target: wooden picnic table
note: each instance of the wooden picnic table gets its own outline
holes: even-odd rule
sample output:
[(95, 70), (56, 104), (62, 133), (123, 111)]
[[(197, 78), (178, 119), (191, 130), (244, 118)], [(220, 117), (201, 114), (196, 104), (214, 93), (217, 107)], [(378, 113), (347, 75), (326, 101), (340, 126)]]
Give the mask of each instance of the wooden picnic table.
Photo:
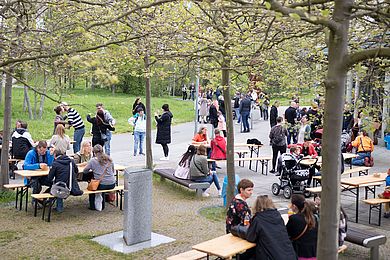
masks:
[(315, 164), (319, 166), (323, 165), (322, 164), (322, 156), (319, 156), (314, 158), (310, 157), (304, 157), (298, 162), (303, 165), (310, 166)]
[(387, 177), (387, 173), (379, 173), (379, 174), (378, 178), (373, 175), (367, 175), (354, 177), (346, 178), (342, 178), (340, 182), (343, 186), (344, 190), (348, 191), (355, 195), (356, 197), (355, 213), (356, 215), (356, 223), (358, 223), (359, 201), (360, 194), (359, 192), (359, 188), (364, 186), (367, 187), (371, 184), (374, 186), (374, 192), (372, 193), (375, 193), (375, 186), (377, 183), (385, 181), (386, 177)]

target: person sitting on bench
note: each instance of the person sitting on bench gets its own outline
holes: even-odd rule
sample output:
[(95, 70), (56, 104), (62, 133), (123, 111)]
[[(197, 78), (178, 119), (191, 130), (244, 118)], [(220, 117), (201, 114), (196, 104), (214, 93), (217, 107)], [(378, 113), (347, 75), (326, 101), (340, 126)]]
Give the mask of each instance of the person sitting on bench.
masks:
[[(214, 182), (215, 185), (218, 191), (219, 197), (221, 194), (221, 188), (216, 173), (210, 173), (209, 168), (208, 170), (208, 165), (206, 153), (207, 149), (204, 145), (200, 145), (197, 150), (197, 152), (193, 157), (190, 163), (190, 178), (192, 181), (199, 182), (207, 182), (211, 184)], [(206, 192), (206, 188), (202, 194), (203, 197), (207, 197), (210, 195)]]
[(182, 158), (179, 163), (178, 166), (175, 171), (174, 176), (180, 179), (188, 179), (190, 178), (189, 174), (190, 168), (190, 162), (192, 159), (192, 158), (196, 152), (196, 149), (194, 145), (190, 145), (187, 150), (183, 155)]
[(25, 159), (25, 158), (27, 154), (31, 149), (35, 145), (30, 133), (29, 133), (27, 129), (28, 125), (25, 121), (20, 123), (20, 128), (16, 128), (16, 129), (13, 133), (11, 139), (12, 143), (11, 154), (13, 158), (18, 159)]
[(208, 144), (209, 142), (207, 134), (207, 127), (201, 127), (198, 132), (194, 137), (192, 140), (192, 144)]
[(80, 166), (86, 166), (92, 157), (92, 145), (91, 141), (87, 140), (83, 140), (81, 144), (81, 148), (80, 151), (74, 154), (74, 162)]
[(372, 167), (373, 165), (373, 157), (371, 157), (371, 153), (373, 152), (374, 148), (373, 142), (369, 136), (368, 138), (368, 133), (364, 130), (362, 130), (360, 135), (352, 142), (352, 146), (357, 148), (357, 153), (358, 157), (352, 159), (352, 164), (355, 165)]

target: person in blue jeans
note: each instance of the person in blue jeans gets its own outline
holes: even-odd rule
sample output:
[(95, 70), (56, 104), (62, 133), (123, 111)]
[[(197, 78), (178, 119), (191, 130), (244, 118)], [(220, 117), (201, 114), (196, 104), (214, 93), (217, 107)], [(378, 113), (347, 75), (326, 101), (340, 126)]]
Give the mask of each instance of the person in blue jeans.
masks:
[[(215, 172), (211, 173), (208, 167), (207, 156), (207, 150), (205, 146), (204, 145), (200, 145), (197, 150), (197, 152), (193, 157), (190, 163), (190, 169), (189, 173), (190, 177), (191, 180), (197, 182), (207, 182), (211, 184), (214, 183), (218, 191), (219, 196), (221, 196), (221, 187), (220, 187), (218, 178)], [(205, 191), (208, 189), (204, 189), (202, 195), (203, 197), (207, 197), (210, 195)]]
[(138, 155), (137, 154), (138, 149), (139, 147), (139, 154), (141, 155), (145, 155), (143, 152), (143, 142), (145, 137), (146, 131), (146, 116), (144, 112), (143, 108), (138, 108), (136, 113), (133, 118), (134, 130), (134, 156)]
[(249, 117), (251, 109), (251, 101), (248, 95), (241, 101), (239, 108), (239, 111), (243, 125), (243, 132), (250, 132), (249, 123)]
[[(97, 111), (103, 111), (104, 117), (104, 121), (109, 123), (111, 127), (114, 127), (116, 123), (115, 119), (112, 116), (109, 111), (105, 109), (103, 104), (101, 103), (97, 103), (96, 106)], [(104, 144), (104, 149), (106, 154), (109, 155), (110, 155), (110, 144), (112, 137), (112, 133), (109, 128), (106, 131), (106, 136), (107, 140)]]

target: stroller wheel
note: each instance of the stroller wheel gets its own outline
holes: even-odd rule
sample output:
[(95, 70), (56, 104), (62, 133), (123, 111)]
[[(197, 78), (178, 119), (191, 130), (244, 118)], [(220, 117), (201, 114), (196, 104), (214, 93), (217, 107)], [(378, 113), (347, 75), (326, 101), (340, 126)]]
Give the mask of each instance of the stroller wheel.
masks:
[(304, 197), (307, 198), (311, 197), (311, 192), (306, 190), (303, 192)]
[(285, 186), (287, 187), (284, 187), (283, 191), (283, 195), (286, 199), (290, 199), (292, 194), (292, 188), (289, 186)]
[(273, 183), (272, 186), (271, 190), (273, 194), (277, 196), (278, 194), (279, 196), (280, 190), (280, 185), (277, 183)]

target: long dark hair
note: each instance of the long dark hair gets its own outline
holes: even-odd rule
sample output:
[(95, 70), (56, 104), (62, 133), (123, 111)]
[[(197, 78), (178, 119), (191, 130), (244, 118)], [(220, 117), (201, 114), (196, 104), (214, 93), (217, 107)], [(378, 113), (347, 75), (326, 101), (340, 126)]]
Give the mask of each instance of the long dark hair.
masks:
[(304, 196), (300, 194), (293, 194), (291, 199), (291, 203), (295, 205), (298, 209), (299, 210), (299, 214), (301, 214), (304, 216), (306, 224), (308, 225), (308, 229), (313, 229), (316, 225), (316, 224), (313, 212), (314, 212), (314, 205), (305, 200)]
[(194, 145), (190, 145), (187, 150), (183, 155), (182, 158), (179, 163), (179, 166), (184, 166), (191, 160), (193, 156), (196, 152), (196, 147)]
[(96, 116), (96, 123), (98, 126), (101, 125), (106, 124), (104, 120), (104, 112), (102, 110), (98, 110)]

